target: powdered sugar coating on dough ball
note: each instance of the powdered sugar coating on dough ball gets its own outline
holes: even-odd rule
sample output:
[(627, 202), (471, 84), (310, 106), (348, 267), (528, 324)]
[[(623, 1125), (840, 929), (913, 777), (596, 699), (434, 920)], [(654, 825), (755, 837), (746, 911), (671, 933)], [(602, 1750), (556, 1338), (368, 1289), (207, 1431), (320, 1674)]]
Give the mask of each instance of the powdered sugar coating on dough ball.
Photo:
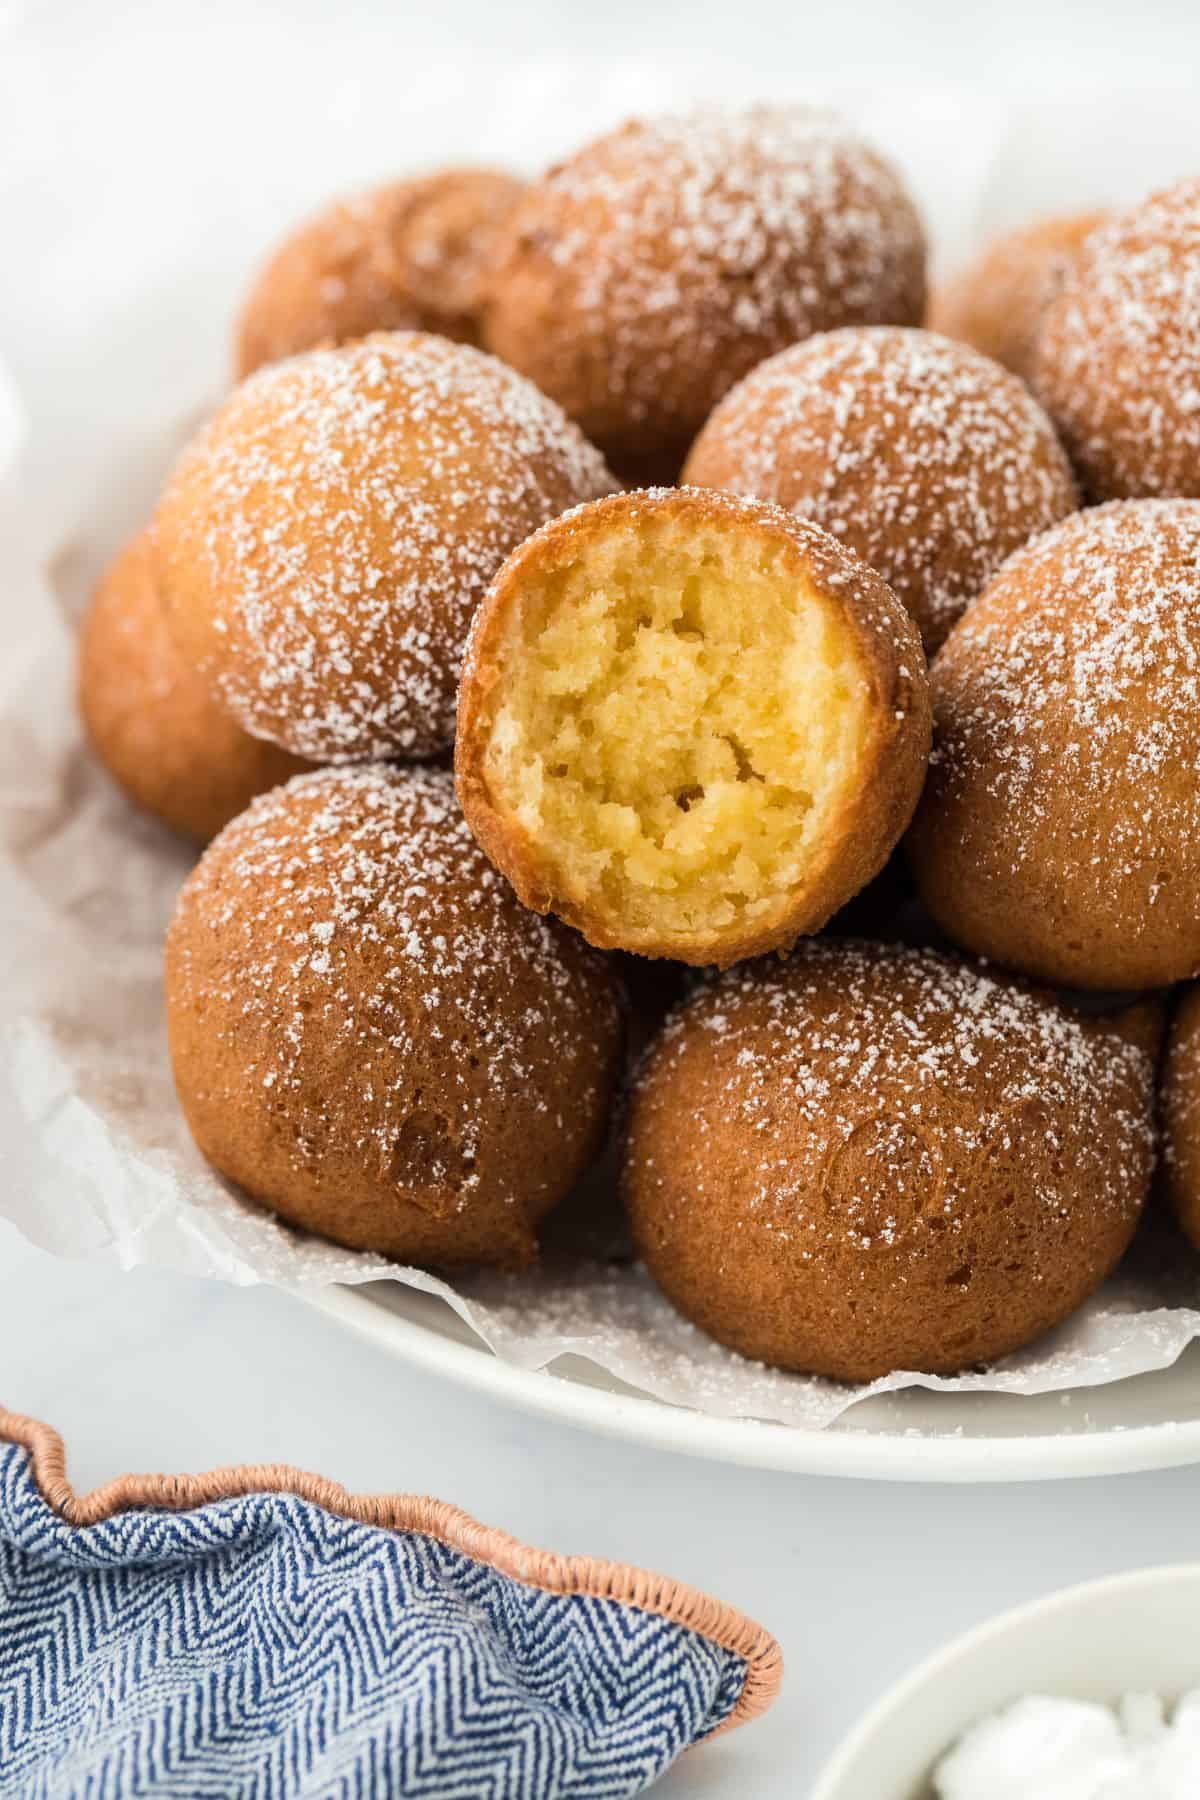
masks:
[(906, 843), (923, 898), (939, 924), (961, 945), (1036, 978), (1060, 985), (1117, 990), (1167, 985), (1200, 971), (1200, 580), (1200, 500), (1119, 501), (1080, 513), (1013, 556), (955, 629), (930, 670), (935, 742), (930, 775)]
[(920, 219), (899, 178), (887, 162), (831, 114), (773, 105), (743, 111), (714, 109), (629, 123), (585, 147), (533, 185), (511, 217), (499, 254), (484, 329), (489, 346), (551, 393), (614, 460), (682, 453), (719, 398), (755, 364), (787, 344), (844, 322), (919, 322), (925, 299), (925, 245)]
[(646, 1058), (630, 1105), (624, 1183), (635, 1239), (649, 1269), (680, 1310), (721, 1342), (757, 1360), (841, 1379), (867, 1380), (900, 1368), (950, 1373), (1029, 1343), (1076, 1308), (1110, 1271), (1129, 1242), (1147, 1192), (1153, 1160), (1152, 1062), (1138, 1029), (1078, 1017), (1047, 995), (934, 952), (814, 939), (783, 962), (742, 965), (702, 988), (677, 1009)]
[(715, 410), (688, 457), (683, 480), (778, 502), (829, 531), (881, 573), (916, 620), (930, 655), (1007, 555), (1078, 507), (1072, 471), (1049, 420), (1021, 380), (973, 349), (922, 329), (857, 327), (822, 334), (783, 351), (756, 368)]
[(1200, 497), (1200, 176), (1163, 191), (1095, 232), (1041, 323), (1034, 373), (1034, 385), (1054, 418), (1091, 499), (1151, 497)]
[(388, 333), (263, 368), (240, 386), (185, 452), (166, 487), (155, 523), (160, 575), (173, 631), (183, 651), (244, 729), (317, 761), (436, 754), (452, 742), (457, 676), (470, 621), (486, 586), (509, 552), (534, 529), (576, 503), (605, 494), (615, 485), (599, 455), (556, 406), (514, 371), (475, 349), (418, 333)]
[(175, 831), (203, 844), (260, 794), (298, 773), (305, 765), (276, 746), (248, 736), (214, 702), (204, 682), (181, 659), (167, 626), (156, 579), (151, 535), (144, 529), (128, 542), (109, 567), (93, 595), (79, 633), (78, 708), (93, 750), (129, 799)]
[(180, 894), (167, 945), (168, 1023), (177, 1087), (193, 1136), (216, 1167), (291, 1222), (345, 1243), (421, 1262), (524, 1261), (532, 1254), (536, 1222), (567, 1190), (602, 1140), (620, 1055), (621, 1018), (614, 978), (603, 960), (570, 933), (522, 908), (473, 842), (444, 771), (369, 766), (328, 769), (298, 778), (257, 802), (215, 840)]

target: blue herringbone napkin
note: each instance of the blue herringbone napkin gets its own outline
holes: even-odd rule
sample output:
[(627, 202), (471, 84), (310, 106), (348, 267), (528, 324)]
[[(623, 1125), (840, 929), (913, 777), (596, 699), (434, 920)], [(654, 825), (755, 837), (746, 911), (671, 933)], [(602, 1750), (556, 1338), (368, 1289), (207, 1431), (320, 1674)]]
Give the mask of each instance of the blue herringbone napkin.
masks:
[(533, 1551), (439, 1503), (402, 1496), (361, 1498), (293, 1470), (231, 1470), (200, 1478), (130, 1477), (79, 1500), (67, 1484), (60, 1442), (45, 1428), (0, 1412), (0, 1796), (173, 1796), (195, 1800), (308, 1796), (439, 1796), (441, 1800), (610, 1800), (643, 1792), (687, 1746), (767, 1705), (778, 1683), (778, 1647), (752, 1622), (688, 1589), (629, 1568)]

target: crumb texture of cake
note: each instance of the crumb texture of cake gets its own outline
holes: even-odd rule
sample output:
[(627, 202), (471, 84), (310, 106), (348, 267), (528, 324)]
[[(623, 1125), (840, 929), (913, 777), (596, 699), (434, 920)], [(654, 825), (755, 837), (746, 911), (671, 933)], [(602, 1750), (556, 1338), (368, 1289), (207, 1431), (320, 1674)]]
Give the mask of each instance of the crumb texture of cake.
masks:
[(459, 812), (448, 772), (372, 765), (317, 771), (262, 797), (214, 841), (181, 892), (167, 941), (168, 1032), (178, 1094), (197, 1146), (218, 1170), (285, 1220), (344, 1244), (420, 1264), (494, 1263), (517, 1267), (534, 1255), (536, 1224), (566, 1193), (603, 1144), (621, 1060), (624, 1017), (617, 984), (609, 966), (574, 934), (522, 908), (476, 846)]
[(1082, 512), (1015, 554), (952, 632), (931, 670), (935, 744), (928, 782), (905, 845), (924, 903), (942, 929), (959, 945), (1052, 985), (1117, 991), (1164, 986), (1200, 972), (1200, 551), (1200, 502), (1187, 500), (1120, 501)]
[(862, 322), (920, 323), (925, 304), (925, 242), (920, 218), (897, 173), (840, 119), (814, 108), (762, 106), (742, 111), (716, 108), (628, 123), (588, 145), (531, 185), (501, 235), (485, 311), (486, 343), (560, 402), (619, 468), (632, 459), (683, 453), (717, 400), (757, 363), (789, 343), (833, 326)]
[(1054, 419), (1091, 500), (1148, 497), (1200, 497), (1200, 179), (1185, 180), (1118, 215), (1092, 235), (1041, 322), (1035, 358), (1034, 385)]
[(169, 631), (158, 585), (150, 533), (145, 529), (130, 540), (114, 560), (95, 591), (81, 626), (77, 687), (78, 710), (93, 751), (131, 802), (181, 835), (202, 843), (208, 841), (255, 797), (303, 770), (305, 763), (274, 745), (247, 735), (215, 702), (205, 682), (184, 663)]
[(923, 659), (914, 629), (884, 582), (823, 534), (780, 511), (697, 491), (660, 491), (614, 497), (555, 522), (519, 550), (500, 574), (480, 615), (465, 671), (456, 756), (461, 797), (473, 830), (528, 905), (555, 911), (599, 945), (694, 962), (724, 961), (789, 942), (818, 926), (880, 868), (917, 799), (926, 754), (928, 725)]
[(340, 348), (315, 351), (263, 368), (240, 385), (182, 455), (166, 485), (154, 525), (158, 568), (171, 628), (182, 653), (242, 728), (316, 762), (437, 755), (452, 742), (457, 678), (469, 622), (488, 583), (510, 551), (546, 520), (615, 486), (600, 456), (556, 405), (493, 357), (437, 336), (384, 332)]
[(622, 1188), (637, 1248), (652, 1276), (683, 1315), (732, 1350), (775, 1366), (850, 1381), (868, 1381), (899, 1369), (949, 1374), (1015, 1351), (1069, 1316), (1113, 1269), (1130, 1241), (1148, 1191), (1154, 1157), (1152, 1021), (1139, 1009), (1114, 1020), (1080, 1018), (1048, 994), (930, 951), (816, 939), (797, 948), (786, 962), (750, 963), (707, 981), (674, 1011), (642, 1063), (628, 1107)]
[(236, 367), (239, 380), (263, 364), (321, 346), (342, 344), (382, 330), (419, 330), (478, 345), (485, 275), (500, 229), (525, 188), (523, 183), (504, 172), (482, 168), (457, 167), (418, 177), (394, 181), (335, 202), (295, 229), (264, 264), (247, 297), (237, 325)]
[(1036, 218), (988, 244), (976, 258), (933, 294), (928, 322), (933, 330), (970, 344), (1028, 382), (1033, 379), (1036, 363), (1036, 345), (1042, 317), (1081, 255), (1086, 239), (1110, 217), (1106, 211), (1094, 210)]
[(858, 327), (820, 334), (763, 362), (721, 402), (698, 437), (684, 468), (683, 481), (777, 502), (828, 530), (881, 574), (915, 618), (929, 656), (1010, 553), (1075, 510), (1080, 502), (1071, 468), (1050, 421), (1022, 381), (968, 346), (918, 328)]

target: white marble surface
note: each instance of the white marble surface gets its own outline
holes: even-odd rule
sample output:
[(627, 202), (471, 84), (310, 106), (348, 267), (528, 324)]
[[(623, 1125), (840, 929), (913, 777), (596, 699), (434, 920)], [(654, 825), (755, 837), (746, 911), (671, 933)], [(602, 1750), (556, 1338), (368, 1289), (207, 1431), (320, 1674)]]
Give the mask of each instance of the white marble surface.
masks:
[(881, 1690), (944, 1639), (1010, 1605), (1071, 1582), (1137, 1566), (1200, 1556), (1200, 1469), (1079, 1483), (965, 1489), (854, 1483), (773, 1475), (656, 1454), (499, 1409), (473, 1394), (395, 1363), (301, 1304), (274, 1291), (227, 1288), (146, 1271), (129, 1274), (48, 1258), (0, 1226), (0, 1402), (53, 1423), (67, 1439), (71, 1477), (82, 1488), (127, 1470), (196, 1470), (225, 1462), (278, 1460), (330, 1474), (354, 1488), (430, 1491), (538, 1545), (629, 1560), (701, 1585), (767, 1623), (783, 1644), (788, 1666), (782, 1696), (767, 1719), (685, 1758), (658, 1791), (686, 1800), (802, 1800), (836, 1740)]

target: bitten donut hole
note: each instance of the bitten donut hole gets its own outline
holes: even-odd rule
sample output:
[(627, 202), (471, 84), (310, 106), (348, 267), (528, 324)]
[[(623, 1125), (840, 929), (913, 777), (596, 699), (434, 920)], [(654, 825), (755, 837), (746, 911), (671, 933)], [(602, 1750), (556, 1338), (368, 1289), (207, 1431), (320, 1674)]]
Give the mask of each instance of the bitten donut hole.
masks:
[(489, 784), (520, 825), (550, 857), (559, 894), (627, 927), (677, 936), (760, 919), (801, 888), (826, 838), (826, 825), (852, 793), (871, 719), (869, 682), (841, 610), (798, 572), (786, 553), (735, 533), (650, 519), (620, 529), (528, 583), (506, 647), (503, 698), (493, 717), (484, 764)]

